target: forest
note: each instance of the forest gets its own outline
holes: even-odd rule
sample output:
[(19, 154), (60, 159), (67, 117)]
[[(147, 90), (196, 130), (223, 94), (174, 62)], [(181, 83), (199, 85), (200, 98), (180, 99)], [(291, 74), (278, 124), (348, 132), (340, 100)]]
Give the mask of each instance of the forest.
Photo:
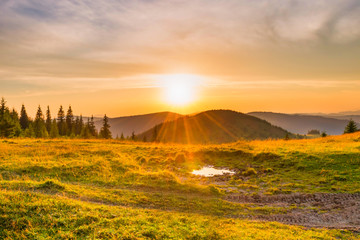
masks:
[(88, 139), (93, 138), (99, 138), (108, 139), (112, 138), (108, 121), (108, 116), (104, 115), (102, 128), (98, 132), (95, 126), (93, 116), (87, 118), (86, 123), (82, 116), (74, 116), (71, 106), (69, 106), (66, 115), (63, 106), (60, 106), (56, 118), (52, 118), (49, 105), (47, 108), (45, 116), (39, 104), (34, 120), (28, 115), (24, 103), (21, 108), (20, 114), (13, 108), (10, 110), (6, 104), (6, 100), (2, 97), (0, 107), (0, 137), (7, 138), (21, 137), (34, 138), (56, 138), (63, 137)]

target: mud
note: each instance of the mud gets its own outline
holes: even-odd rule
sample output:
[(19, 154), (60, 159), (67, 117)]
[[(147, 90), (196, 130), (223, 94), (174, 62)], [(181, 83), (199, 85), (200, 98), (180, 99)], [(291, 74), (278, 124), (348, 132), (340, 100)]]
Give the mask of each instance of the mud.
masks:
[(242, 195), (230, 195), (226, 197), (226, 200), (233, 202), (244, 203), (251, 203), (259, 206), (280, 207), (292, 207), (284, 214), (260, 215), (249, 217), (252, 219), (281, 222), (286, 224), (297, 225), (308, 227), (344, 229), (360, 232), (360, 193), (352, 194), (333, 194), (317, 193), (315, 194), (300, 194), (278, 195), (271, 196), (257, 195), (250, 196)]

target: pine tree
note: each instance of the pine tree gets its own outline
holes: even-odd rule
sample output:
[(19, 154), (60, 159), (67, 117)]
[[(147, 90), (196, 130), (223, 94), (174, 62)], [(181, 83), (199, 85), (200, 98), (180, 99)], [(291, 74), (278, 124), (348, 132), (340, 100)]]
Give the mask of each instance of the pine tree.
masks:
[(105, 113), (105, 115), (103, 119), (103, 125), (101, 129), (99, 134), (101, 138), (109, 139), (113, 138), (112, 137), (110, 130), (110, 126), (108, 122), (108, 118)]
[(356, 123), (351, 119), (346, 127), (345, 126), (344, 134), (349, 133), (353, 133), (357, 131), (358, 131), (358, 129)]
[(88, 120), (88, 124), (89, 130), (91, 135), (96, 138), (98, 134), (96, 129), (93, 116), (92, 115), (89, 122)]
[(36, 137), (35, 135), (34, 126), (34, 122), (30, 122), (28, 128), (25, 129), (24, 134), (25, 137), (32, 138)]
[(287, 132), (284, 138), (284, 140), (290, 140), (290, 137), (288, 133)]
[(0, 118), (4, 117), (4, 116), (6, 112), (7, 110), (8, 112), (8, 108), (7, 108), (5, 99), (2, 97), (0, 105)]
[(46, 128), (49, 134), (50, 134), (52, 125), (52, 122), (50, 110), (49, 106), (47, 106), (46, 116), (46, 120), (45, 122)]
[(30, 124), (30, 120), (27, 114), (24, 104), (22, 104), (20, 115), (20, 119), (19, 119), (22, 130), (24, 130), (28, 128)]
[(80, 126), (80, 120), (79, 116), (77, 116), (75, 117), (74, 126), (74, 132), (75, 136), (79, 135), (81, 133)]
[(131, 135), (131, 140), (134, 141), (136, 140), (136, 136), (134, 130)]
[(82, 131), (82, 130), (84, 127), (84, 123), (82, 115), (80, 113), (79, 126), (79, 130), (78, 135), (80, 135)]
[(87, 122), (82, 129), (81, 133), (81, 137), (85, 139), (88, 139), (93, 137), (90, 132), (90, 119), (89, 117)]
[(125, 134), (121, 133), (120, 140), (125, 140), (124, 135)]
[(66, 134), (66, 130), (67, 132), (66, 127), (65, 118), (65, 114), (62, 106), (61, 105), (58, 112), (58, 116), (57, 120), (59, 135), (61, 136), (65, 136)]
[(19, 120), (19, 116), (16, 110), (13, 108), (10, 114), (12, 120), (14, 125), (13, 134), (13, 136), (17, 137), (21, 135), (22, 131)]
[(51, 128), (49, 134), (51, 138), (58, 138), (59, 136), (58, 126), (56, 120), (57, 119), (54, 119), (51, 124)]
[(4, 98), (1, 99), (0, 108), (0, 137), (15, 137), (17, 134), (17, 130), (16, 126), (18, 122), (12, 118), (12, 116), (7, 106), (6, 107), (6, 102)]
[(41, 108), (39, 104), (38, 108), (34, 122), (34, 127), (35, 137), (38, 138), (48, 137), (48, 134), (46, 129), (44, 117)]
[(66, 120), (67, 134), (69, 136), (73, 134), (74, 132), (74, 117), (73, 112), (71, 106), (69, 106), (66, 116)]

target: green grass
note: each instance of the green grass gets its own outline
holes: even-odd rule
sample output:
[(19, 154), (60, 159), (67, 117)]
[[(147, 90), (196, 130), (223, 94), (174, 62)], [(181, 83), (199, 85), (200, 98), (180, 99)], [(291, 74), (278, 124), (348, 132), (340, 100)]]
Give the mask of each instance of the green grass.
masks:
[[(0, 238), (17, 239), (25, 238), (50, 239), (56, 238), (83, 239), (109, 239), (113, 238), (132, 239), (150, 238), (155, 239), (340, 239), (357, 239), (357, 235), (347, 231), (320, 229), (309, 229), (268, 222), (255, 222), (244, 219), (250, 216), (285, 213), (292, 209), (286, 208), (234, 203), (225, 200), (226, 195), (231, 193), (254, 194), (264, 194), (332, 192), (354, 193), (360, 190), (360, 133), (343, 136), (309, 140), (248, 141), (219, 145), (178, 145), (134, 143), (111, 140), (44, 140), (22, 139), (0, 140)], [(209, 179), (194, 176), (189, 172), (207, 165), (228, 168), (237, 171), (234, 176)]]

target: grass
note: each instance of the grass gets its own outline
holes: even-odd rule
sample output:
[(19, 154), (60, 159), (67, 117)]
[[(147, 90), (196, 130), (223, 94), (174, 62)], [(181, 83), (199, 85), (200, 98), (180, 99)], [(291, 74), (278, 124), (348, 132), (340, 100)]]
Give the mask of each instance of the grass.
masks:
[[(9, 239), (31, 238), (44, 239), (62, 238), (73, 239), (147, 239), (327, 239), (357, 239), (358, 235), (349, 231), (318, 229), (308, 229), (276, 223), (245, 220), (250, 216), (285, 213), (290, 209), (282, 207), (259, 206), (251, 204), (242, 204), (225, 201), (226, 195), (231, 193), (252, 194), (275, 194), (328, 192), (335, 193), (354, 193), (360, 190), (360, 134), (350, 134), (341, 136), (307, 140), (245, 141), (220, 145), (184, 145), (135, 143), (110, 140), (75, 140), (59, 139), (55, 140), (11, 139), (0, 140), (0, 238)], [(191, 171), (207, 165), (226, 168), (236, 171), (236, 175), (211, 178), (205, 178), (192, 175)]]

